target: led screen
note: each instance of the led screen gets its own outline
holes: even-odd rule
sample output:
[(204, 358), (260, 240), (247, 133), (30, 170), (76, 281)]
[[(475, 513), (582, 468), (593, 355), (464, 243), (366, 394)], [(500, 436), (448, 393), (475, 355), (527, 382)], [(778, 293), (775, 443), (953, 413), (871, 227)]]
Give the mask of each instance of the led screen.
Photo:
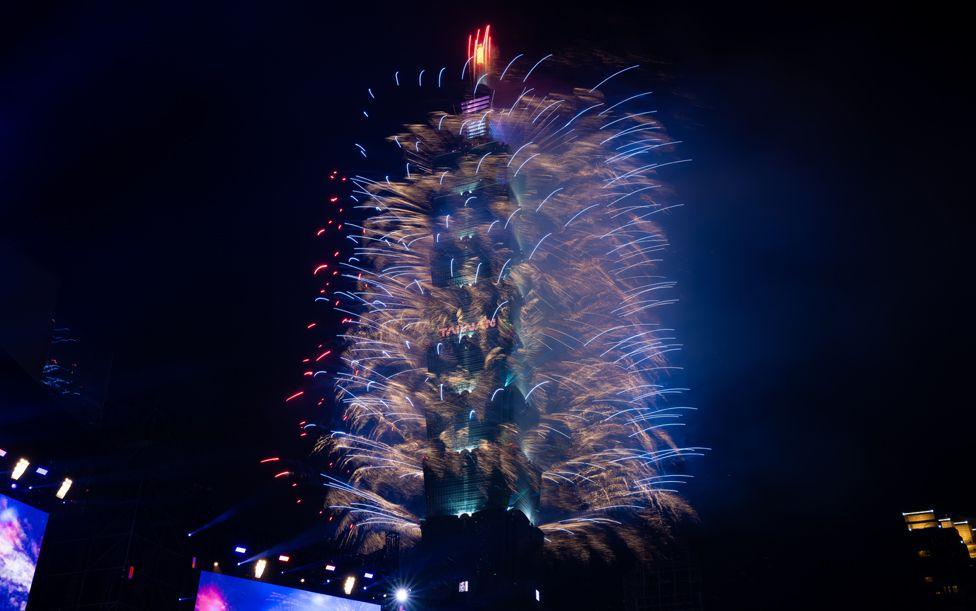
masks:
[(0, 611), (15, 610), (21, 611), (26, 609), (29, 594), (48, 518), (48, 514), (4, 495), (0, 493)]
[(380, 611), (380, 605), (352, 600), (256, 581), (203, 571), (200, 577), (195, 607), (195, 611), (269, 611), (283, 609), (313, 609), (325, 611)]

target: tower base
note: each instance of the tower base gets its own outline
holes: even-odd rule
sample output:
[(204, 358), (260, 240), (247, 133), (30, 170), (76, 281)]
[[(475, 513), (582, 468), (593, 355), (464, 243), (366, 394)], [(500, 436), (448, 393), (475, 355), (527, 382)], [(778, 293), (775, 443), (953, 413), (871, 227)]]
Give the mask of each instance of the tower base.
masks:
[(544, 536), (520, 510), (486, 509), (469, 515), (429, 517), (422, 522), (421, 552), (424, 578), (423, 596), (425, 609), (491, 609), (532, 610), (541, 608), (538, 580)]

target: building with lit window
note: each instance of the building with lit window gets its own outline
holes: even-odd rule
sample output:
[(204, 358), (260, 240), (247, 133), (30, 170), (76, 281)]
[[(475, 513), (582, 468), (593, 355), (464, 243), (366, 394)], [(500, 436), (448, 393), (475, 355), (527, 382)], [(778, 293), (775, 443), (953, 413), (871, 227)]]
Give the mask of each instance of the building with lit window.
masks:
[(976, 579), (976, 548), (974, 544), (972, 527), (967, 520), (955, 520), (947, 516), (939, 517), (934, 510), (903, 513), (904, 522), (907, 529), (907, 541), (910, 558), (912, 589), (922, 605), (930, 609), (971, 609), (976, 601)]

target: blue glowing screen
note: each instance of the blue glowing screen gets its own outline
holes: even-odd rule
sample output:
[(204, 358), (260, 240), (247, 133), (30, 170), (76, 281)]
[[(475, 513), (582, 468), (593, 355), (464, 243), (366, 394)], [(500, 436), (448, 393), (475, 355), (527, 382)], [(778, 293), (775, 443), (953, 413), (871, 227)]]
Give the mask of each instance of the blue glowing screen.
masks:
[(312, 609), (326, 611), (380, 611), (380, 605), (296, 589), (260, 581), (256, 581), (203, 571), (200, 576), (195, 607), (195, 611), (268, 611), (290, 609)]
[(21, 611), (26, 609), (29, 594), (35, 571), (44, 533), (48, 519), (48, 514), (4, 495), (0, 493), (0, 611), (16, 610)]

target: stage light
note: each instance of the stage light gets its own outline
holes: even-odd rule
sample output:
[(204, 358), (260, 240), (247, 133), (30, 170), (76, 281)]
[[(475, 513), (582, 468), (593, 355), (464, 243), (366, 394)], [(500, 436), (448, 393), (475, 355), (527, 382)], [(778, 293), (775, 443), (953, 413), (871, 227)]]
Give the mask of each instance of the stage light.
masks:
[(401, 587), (401, 588), (396, 589), (394, 596), (396, 601), (402, 603), (406, 602), (409, 597), (409, 593), (407, 589)]
[(367, 573), (364, 573), (364, 578), (368, 579), (372, 579), (374, 578), (374, 574), (369, 572), (365, 572)]
[(0, 457), (4, 457), (8, 454), (7, 453), (4, 449), (0, 449)]
[(66, 496), (73, 483), (73, 481), (69, 478), (65, 478), (62, 483), (56, 494), (57, 499), (64, 499)]
[(290, 557), (286, 555), (279, 555), (278, 560), (280, 562), (286, 563), (290, 561)]
[(352, 576), (348, 576), (345, 580), (343, 586), (343, 590), (346, 595), (350, 595), (355, 587), (356, 579)]
[(268, 562), (264, 559), (259, 559), (255, 564), (254, 571), (254, 575), (256, 579), (260, 579), (264, 573)]
[(335, 566), (331, 564), (327, 564), (325, 567), (326, 572), (327, 571), (333, 572), (337, 569), (336, 568)]
[(540, 597), (540, 592), (537, 588), (535, 591), (535, 599), (537, 602), (541, 600)]
[(24, 473), (29, 466), (29, 461), (21, 457), (16, 464), (12, 472), (11, 477), (14, 480), (18, 480)]
[(459, 582), (458, 591), (459, 592), (468, 592), (469, 590), (469, 582), (466, 580)]
[(247, 551), (245, 547), (239, 546), (238, 546), (234, 548), (235, 553), (240, 554), (246, 554)]
[(48, 474), (48, 470), (47, 469), (42, 467), (38, 467), (35, 471), (38, 475), (46, 476)]

